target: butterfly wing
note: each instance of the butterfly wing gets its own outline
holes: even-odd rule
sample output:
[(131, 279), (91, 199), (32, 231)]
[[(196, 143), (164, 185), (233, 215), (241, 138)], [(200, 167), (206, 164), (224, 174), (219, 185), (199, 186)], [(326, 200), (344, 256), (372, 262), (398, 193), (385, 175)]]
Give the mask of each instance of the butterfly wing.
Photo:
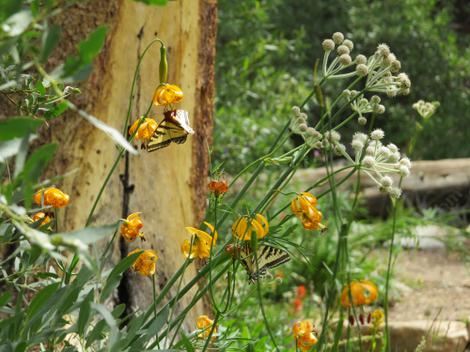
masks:
[(168, 146), (172, 142), (179, 144), (184, 143), (187, 139), (188, 134), (193, 134), (194, 130), (189, 126), (189, 116), (187, 111), (183, 110), (172, 110), (164, 113), (164, 119), (160, 124), (150, 140), (146, 146), (147, 151), (151, 152)]
[(268, 270), (272, 269), (290, 260), (289, 254), (285, 251), (281, 249), (267, 245), (260, 245), (255, 257), (254, 253), (246, 246), (241, 250), (240, 261), (247, 271), (250, 283), (255, 283), (258, 279), (263, 277), (267, 274)]
[(187, 132), (179, 126), (169, 121), (164, 120), (158, 127), (149, 141), (146, 146), (146, 150), (150, 152), (166, 147), (172, 142), (180, 144), (185, 142), (187, 138)]

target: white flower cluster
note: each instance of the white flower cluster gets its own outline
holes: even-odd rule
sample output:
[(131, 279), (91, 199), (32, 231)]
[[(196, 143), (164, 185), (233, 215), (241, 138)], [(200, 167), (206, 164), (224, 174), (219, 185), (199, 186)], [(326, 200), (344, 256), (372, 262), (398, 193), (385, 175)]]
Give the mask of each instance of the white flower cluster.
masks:
[(412, 105), (413, 109), (415, 109), (422, 118), (426, 120), (430, 118), (436, 111), (440, 104), (438, 101), (430, 102), (426, 102), (423, 100), (419, 100)]
[[(373, 92), (385, 93), (391, 97), (409, 94), (411, 86), (411, 81), (406, 73), (399, 73), (402, 65), (386, 44), (380, 44), (375, 52), (372, 56), (368, 57), (362, 54), (357, 55), (354, 60), (351, 57), (351, 52), (354, 46), (353, 42), (349, 39), (345, 39), (343, 33), (335, 32), (332, 37), (323, 41), (322, 45), (324, 52), (324, 56), (322, 66), (323, 76), (327, 79), (334, 79), (347, 78), (355, 76), (363, 77), (367, 77), (365, 90)], [(344, 73), (339, 72), (355, 64), (355, 70)], [(329, 63), (330, 54), (334, 52), (336, 48), (336, 57)]]
[(301, 111), (299, 107), (295, 106), (292, 109), (293, 115), (290, 126), (292, 133), (298, 134), (302, 136), (306, 144), (313, 148), (320, 148), (321, 146), (322, 134), (314, 128), (308, 126), (307, 121), (307, 115)]
[(385, 93), (390, 97), (394, 97), (398, 95), (407, 95), (410, 93), (411, 81), (406, 73), (399, 73), (401, 67), (401, 63), (391, 51), (387, 44), (380, 44), (374, 54), (368, 58), (363, 64), (367, 69), (366, 90), (373, 92)]
[(369, 136), (363, 133), (355, 133), (352, 139), (351, 145), (354, 151), (355, 159), (355, 163), (361, 166), (361, 170), (366, 174), (378, 185), (380, 190), (389, 193), (392, 198), (399, 198), (401, 194), (401, 189), (393, 184), (392, 175), (398, 175), (403, 178), (410, 174), (411, 164), (410, 159), (401, 155), (397, 146), (391, 143), (385, 146), (381, 141), (384, 137), (384, 133), (381, 129), (377, 129), (371, 132)]
[(354, 90), (350, 90), (346, 89), (343, 93), (347, 100), (351, 102), (351, 110), (358, 112), (358, 123), (361, 125), (365, 125), (367, 122), (367, 118), (363, 115), (370, 113), (383, 114), (385, 111), (385, 106), (379, 103), (382, 101), (378, 95), (373, 95), (369, 100), (362, 95), (358, 92)]

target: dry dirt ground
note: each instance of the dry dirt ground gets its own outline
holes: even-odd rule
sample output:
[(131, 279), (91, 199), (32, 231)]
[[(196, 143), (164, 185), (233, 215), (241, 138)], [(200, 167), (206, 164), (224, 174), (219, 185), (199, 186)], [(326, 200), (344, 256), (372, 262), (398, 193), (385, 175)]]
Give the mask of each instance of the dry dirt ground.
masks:
[[(401, 251), (396, 262), (394, 277), (393, 300), (393, 306), (390, 312), (391, 321), (435, 320), (460, 321), (465, 322), (470, 319), (470, 266), (463, 261), (461, 255), (449, 252), (445, 249), (423, 250), (410, 249)], [(386, 250), (380, 250), (377, 255), (386, 257)]]

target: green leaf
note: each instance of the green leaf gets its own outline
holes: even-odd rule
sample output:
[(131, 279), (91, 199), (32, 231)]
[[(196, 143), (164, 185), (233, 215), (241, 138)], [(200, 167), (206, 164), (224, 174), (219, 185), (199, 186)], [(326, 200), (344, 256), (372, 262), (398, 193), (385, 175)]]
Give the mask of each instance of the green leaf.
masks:
[(93, 301), (94, 291), (95, 290), (91, 290), (80, 305), (79, 314), (77, 322), (77, 333), (81, 336), (83, 336), (85, 331), (86, 326), (87, 326), (91, 311), (91, 302)]
[(164, 325), (167, 321), (167, 320), (169, 313), (169, 308), (170, 307), (166, 306), (165, 307), (157, 317), (153, 319), (152, 323), (151, 324), (145, 333), (143, 337), (144, 340), (150, 339), (153, 336), (160, 331), (160, 330)]
[(113, 345), (115, 345), (118, 340), (119, 331), (118, 326), (116, 321), (109, 310), (103, 305), (101, 304), (91, 303), (91, 308), (97, 311), (104, 319), (109, 327), (111, 331), (111, 334), (109, 344), (112, 350)]
[(117, 286), (121, 279), (121, 274), (131, 266), (142, 252), (140, 251), (126, 257), (119, 262), (113, 269), (108, 277), (105, 285), (102, 291), (100, 299), (102, 303), (111, 293), (116, 286)]
[(0, 296), (0, 308), (7, 304), (11, 298), (12, 296), (10, 292), (6, 292)]
[(87, 334), (86, 341), (86, 348), (89, 348), (93, 342), (101, 338), (105, 338), (104, 331), (105, 327), (106, 329), (106, 321), (104, 320), (100, 320), (94, 327), (88, 335)]
[(117, 229), (119, 222), (114, 224), (97, 227), (87, 227), (81, 230), (65, 233), (58, 233), (51, 236), (51, 241), (54, 243), (73, 244), (76, 240), (80, 241), (84, 244), (88, 245), (96, 242), (101, 240), (106, 237), (113, 234)]
[(162, 6), (167, 4), (168, 0), (135, 0), (133, 1), (144, 3), (150, 5), (157, 5)]
[(106, 26), (99, 26), (95, 31), (91, 33), (87, 40), (83, 41), (78, 45), (78, 49), (79, 55), (82, 61), (86, 63), (91, 63), (94, 57), (98, 55), (105, 41), (107, 29)]
[(43, 36), (42, 42), (42, 46), (41, 51), (39, 55), (39, 62), (45, 62), (59, 42), (61, 30), (59, 26), (55, 25), (51, 25), (53, 26), (48, 27)]
[(0, 141), (4, 141), (22, 137), (35, 131), (43, 122), (42, 120), (32, 118), (28, 117), (12, 117), (4, 121), (0, 121)]
[(40, 147), (32, 153), (25, 163), (24, 168), (22, 172), (19, 176), (23, 181), (23, 195), (25, 200), (25, 204), (28, 208), (31, 206), (33, 191), (32, 185), (37, 183), (39, 178), (53, 156), (57, 148), (57, 144), (47, 144)]
[(68, 78), (74, 80), (79, 80), (85, 78), (91, 70), (91, 66), (90, 65), (93, 59), (100, 51), (105, 41), (106, 33), (107, 30), (105, 26), (101, 26), (91, 33), (87, 39), (79, 43), (77, 48), (78, 56), (71, 57), (67, 59), (63, 67), (61, 76), (64, 78)]
[(60, 283), (55, 283), (50, 285), (49, 285), (42, 289), (34, 298), (31, 302), (28, 308), (27, 312), (29, 317), (33, 316), (41, 307), (51, 296), (51, 295), (59, 289), (60, 285)]
[(195, 348), (191, 342), (182, 330), (180, 333), (181, 341), (185, 347), (187, 352), (194, 352), (195, 350)]

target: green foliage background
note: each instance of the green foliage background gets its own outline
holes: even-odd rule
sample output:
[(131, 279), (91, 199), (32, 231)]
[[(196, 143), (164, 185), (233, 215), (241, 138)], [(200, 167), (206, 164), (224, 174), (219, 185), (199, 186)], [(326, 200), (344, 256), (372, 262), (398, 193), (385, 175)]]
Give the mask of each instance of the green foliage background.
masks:
[(409, 96), (397, 98), (397, 104), (388, 104), (386, 115), (377, 122), (387, 131), (387, 138), (403, 147), (412, 134), (417, 115), (411, 108), (411, 104), (419, 99), (440, 101), (441, 105), (437, 113), (426, 126), (416, 147), (414, 159), (434, 159), (469, 156), (470, 122), (470, 23), (470, 5), (463, 1), (410, 0), (396, 1), (339, 0), (334, 2), (326, 0), (246, 0), (242, 1), (220, 0), (217, 58), (217, 98), (214, 155), (216, 161), (224, 162), (224, 169), (230, 173), (236, 172), (242, 165), (258, 157), (272, 143), (276, 130), (283, 126), (292, 106), (300, 104), (312, 85), (311, 75), (315, 59), (322, 56), (321, 41), (336, 31), (341, 31), (355, 43), (353, 55), (373, 53), (377, 42), (386, 42), (402, 62), (404, 72), (408, 73), (412, 81), (412, 91)]

